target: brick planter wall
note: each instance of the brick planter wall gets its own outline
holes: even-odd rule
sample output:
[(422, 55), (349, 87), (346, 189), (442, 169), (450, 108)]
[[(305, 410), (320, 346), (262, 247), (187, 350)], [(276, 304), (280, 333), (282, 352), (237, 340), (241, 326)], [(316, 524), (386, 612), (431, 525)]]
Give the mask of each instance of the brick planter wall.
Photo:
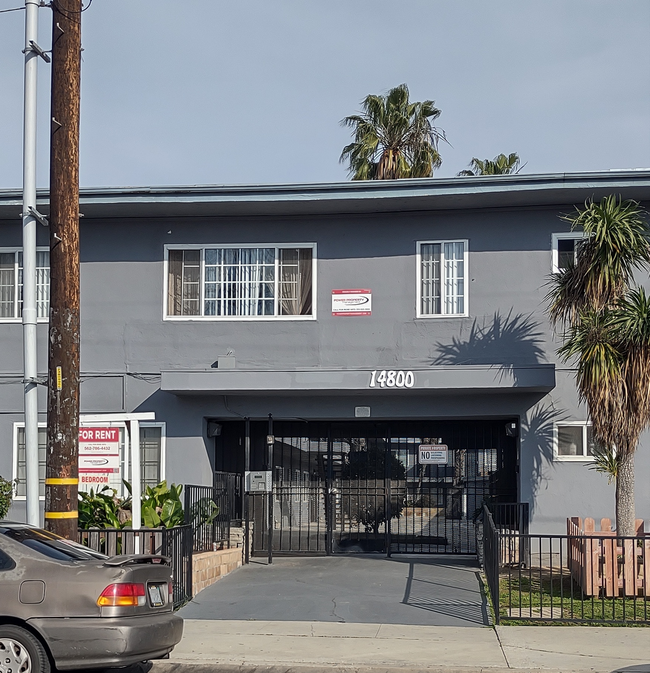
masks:
[(242, 548), (235, 548), (233, 549), (225, 549), (194, 554), (192, 558), (192, 588), (193, 596), (195, 596), (201, 591), (214, 583), (222, 577), (226, 575), (242, 565)]

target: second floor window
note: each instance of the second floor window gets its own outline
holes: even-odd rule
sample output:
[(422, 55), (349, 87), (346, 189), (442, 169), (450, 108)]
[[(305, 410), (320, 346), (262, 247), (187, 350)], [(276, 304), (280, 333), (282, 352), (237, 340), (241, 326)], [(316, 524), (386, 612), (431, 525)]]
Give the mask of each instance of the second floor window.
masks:
[[(0, 249), (0, 320), (18, 320), (22, 319), (23, 287), (23, 255), (21, 250), (17, 249), (10, 250), (6, 249)], [(36, 289), (37, 315), (38, 319), (47, 319), (49, 310), (49, 249), (39, 249), (36, 254)]]
[(466, 304), (466, 271), (467, 241), (454, 241), (422, 242), (419, 245), (419, 295), (418, 317), (457, 315), (465, 315), (467, 311)]
[(245, 318), (295, 316), (309, 317), (313, 315), (313, 268), (314, 258), (312, 246), (281, 247), (212, 247), (168, 250), (168, 288), (167, 313), (168, 317)]
[(552, 234), (553, 273), (557, 273), (563, 271), (576, 262), (579, 246), (584, 237), (581, 233), (571, 232), (571, 233)]

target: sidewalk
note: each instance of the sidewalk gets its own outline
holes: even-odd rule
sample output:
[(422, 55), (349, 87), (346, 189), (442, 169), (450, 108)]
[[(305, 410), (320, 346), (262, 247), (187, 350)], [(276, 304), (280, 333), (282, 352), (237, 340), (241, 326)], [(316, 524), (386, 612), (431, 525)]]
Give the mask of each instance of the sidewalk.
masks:
[(378, 556), (362, 555), (341, 557), (279, 558), (270, 567), (257, 561), (231, 574), (205, 590), (179, 612), (185, 620), (185, 635), (168, 661), (155, 663), (152, 673), (319, 673), (335, 670), (339, 673), (414, 673), (418, 671), (449, 673), (513, 673), (537, 671), (541, 673), (610, 673), (628, 668), (629, 673), (650, 673), (650, 627), (555, 627), (541, 626), (491, 627), (474, 560), (463, 557), (402, 556), (388, 559)]
[(584, 627), (466, 627), (324, 622), (214, 620), (186, 619), (184, 638), (173, 652), (169, 660), (155, 663), (152, 673), (228, 673), (254, 671), (258, 673), (318, 673), (322, 671), (385, 673), (412, 671), (440, 671), (446, 673), (476, 673), (483, 670), (492, 673), (540, 671), (544, 673), (612, 673), (616, 671), (650, 673), (650, 628)]

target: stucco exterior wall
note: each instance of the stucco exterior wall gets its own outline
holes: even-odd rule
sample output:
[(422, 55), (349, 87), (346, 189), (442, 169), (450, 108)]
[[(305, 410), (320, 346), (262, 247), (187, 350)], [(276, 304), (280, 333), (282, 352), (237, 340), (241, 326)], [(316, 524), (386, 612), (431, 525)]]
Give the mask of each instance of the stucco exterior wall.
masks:
[[(564, 420), (585, 421), (585, 410), (578, 404), (571, 374), (557, 361), (553, 339), (544, 313), (546, 285), (551, 269), (551, 235), (569, 228), (558, 216), (570, 206), (311, 216), (262, 217), (83, 218), (81, 252), (82, 412), (155, 412), (157, 420), (166, 422), (166, 476), (171, 482), (210, 483), (215, 449), (205, 430), (206, 417), (296, 418), (353, 419), (355, 405), (370, 405), (373, 419), (520, 417), (520, 500), (532, 502), (533, 532), (563, 532), (565, 516), (613, 516), (614, 490), (606, 478), (580, 463), (559, 462), (553, 459), (553, 423)], [(317, 320), (235, 320), (164, 320), (164, 245), (229, 244), (315, 243), (317, 259)], [(234, 350), (237, 369), (274, 370), (290, 368), (405, 369), (475, 364), (508, 367), (551, 363), (557, 366), (555, 389), (548, 394), (512, 390), (508, 392), (408, 395), (393, 391), (382, 396), (346, 395), (267, 396), (259, 393), (237, 396), (179, 396), (160, 390), (160, 371), (207, 369), (227, 351)], [(416, 241), (468, 239), (470, 263), (466, 272), (468, 317), (416, 318)], [(12, 384), (0, 385), (0, 475), (13, 475), (13, 429), (22, 409), (22, 332), (20, 324), (0, 324), (0, 374), (5, 382), (16, 376)], [(359, 287), (372, 289), (372, 316), (340, 317), (331, 316), (331, 290)], [(650, 518), (650, 439), (644, 435), (637, 460), (637, 516)], [(20, 244), (20, 222), (0, 221), (0, 247)], [(46, 362), (46, 324), (39, 325), (39, 366), (44, 373)], [(22, 517), (22, 504), (18, 503), (13, 515)], [(44, 389), (38, 404), (45, 411)]]

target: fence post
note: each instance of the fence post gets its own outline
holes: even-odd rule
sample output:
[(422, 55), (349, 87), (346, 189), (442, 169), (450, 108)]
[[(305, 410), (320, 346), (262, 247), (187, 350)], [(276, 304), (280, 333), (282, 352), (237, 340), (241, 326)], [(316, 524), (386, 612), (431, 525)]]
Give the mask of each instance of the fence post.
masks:
[(496, 625), (500, 624), (500, 594), (499, 579), (500, 557), (500, 540), (501, 536), (495, 526), (491, 513), (485, 504), (483, 506), (483, 547), (484, 569), (490, 595), (492, 600)]
[(192, 528), (188, 527), (184, 529), (182, 534), (184, 538), (184, 542), (183, 546), (185, 550), (185, 557), (187, 560), (187, 567), (186, 584), (188, 589), (187, 592), (187, 598), (189, 602), (193, 597), (193, 541)]
[(624, 588), (624, 592), (626, 596), (635, 596), (637, 592), (636, 577), (636, 548), (634, 539), (623, 539), (624, 574), (623, 578)]

